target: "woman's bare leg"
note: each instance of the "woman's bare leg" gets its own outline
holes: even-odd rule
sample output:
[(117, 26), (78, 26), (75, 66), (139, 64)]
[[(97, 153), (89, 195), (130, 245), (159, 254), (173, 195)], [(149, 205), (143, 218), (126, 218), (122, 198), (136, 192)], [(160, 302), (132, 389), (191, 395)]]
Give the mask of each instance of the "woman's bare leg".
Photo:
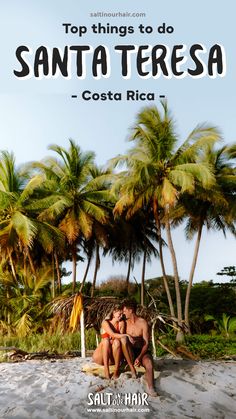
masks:
[(119, 376), (119, 369), (121, 357), (121, 343), (119, 339), (114, 339), (114, 340), (112, 343), (112, 350), (115, 366), (114, 375), (113, 373), (113, 378), (118, 378)]
[(100, 342), (98, 346), (95, 350), (92, 357), (92, 360), (96, 363), (100, 365), (103, 365), (103, 355), (102, 346), (102, 342)]
[(110, 377), (109, 365), (109, 361), (111, 357), (111, 343), (109, 338), (103, 338), (102, 343), (103, 362), (104, 368), (105, 377), (109, 379)]
[(109, 362), (111, 355), (111, 346), (110, 339), (108, 338), (103, 338), (99, 345), (94, 352), (92, 358), (94, 362), (100, 365), (104, 365), (104, 369), (105, 375), (106, 378), (110, 378), (109, 367)]

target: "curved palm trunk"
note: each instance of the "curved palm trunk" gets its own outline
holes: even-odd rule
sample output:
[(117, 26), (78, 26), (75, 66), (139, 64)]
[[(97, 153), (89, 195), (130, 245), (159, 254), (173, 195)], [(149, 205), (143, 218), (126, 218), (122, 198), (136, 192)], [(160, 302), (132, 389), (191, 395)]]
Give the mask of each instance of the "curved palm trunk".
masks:
[(25, 251), (23, 253), (23, 267), (24, 277), (26, 280), (27, 274), (27, 257)]
[(164, 286), (167, 296), (170, 312), (170, 313), (172, 317), (176, 317), (175, 314), (174, 307), (170, 291), (169, 289), (167, 277), (165, 269), (163, 254), (163, 250), (161, 230), (160, 220), (158, 214), (158, 207), (157, 202), (158, 201), (154, 200), (153, 210), (154, 212), (154, 216), (156, 224), (157, 230), (158, 239), (159, 247), (159, 254), (162, 272)]
[(9, 259), (12, 272), (14, 278), (16, 281), (16, 272), (15, 267), (13, 261), (11, 252), (8, 250), (8, 255)]
[(168, 281), (165, 269), (163, 254), (162, 245), (162, 238), (160, 235), (159, 246), (159, 252), (160, 260), (162, 271), (164, 287), (167, 295), (168, 303), (170, 311), (171, 316), (175, 318), (176, 317), (175, 314), (174, 307), (170, 291), (168, 283)]
[(193, 280), (195, 270), (198, 256), (200, 243), (201, 239), (203, 224), (202, 222), (201, 222), (198, 229), (197, 239), (196, 241), (193, 259), (190, 273), (189, 278), (188, 286), (187, 288), (185, 302), (185, 322), (188, 328), (188, 333), (190, 333), (189, 318), (189, 308), (190, 296)]
[(54, 256), (52, 252), (52, 299), (56, 298), (55, 297), (55, 273), (54, 260)]
[(99, 246), (97, 243), (96, 248), (96, 254), (95, 267), (93, 281), (91, 292), (91, 297), (95, 296), (94, 295), (95, 288), (97, 276), (97, 273), (99, 269), (100, 265), (99, 247)]
[(76, 245), (74, 245), (72, 251), (72, 293), (75, 293), (76, 283), (76, 274), (77, 262), (77, 258)]
[(87, 276), (89, 269), (91, 261), (92, 255), (89, 255), (87, 262), (87, 264), (83, 279), (81, 284), (79, 292), (81, 293), (83, 289)]
[(57, 286), (58, 294), (60, 294), (61, 290), (61, 279), (60, 270), (58, 256), (56, 250), (54, 253), (55, 264), (57, 276)]
[(141, 305), (144, 306), (144, 299), (145, 283), (145, 276), (146, 262), (147, 252), (146, 248), (145, 248), (143, 256), (142, 274), (141, 283)]
[(130, 241), (129, 251), (129, 255), (128, 268), (126, 278), (126, 289), (128, 293), (129, 291), (130, 276), (132, 261), (132, 242)]
[[(166, 220), (165, 224), (167, 235), (168, 244), (171, 255), (174, 273), (175, 288), (176, 296), (177, 311), (177, 315), (179, 326), (182, 326), (182, 308), (180, 290), (179, 282), (179, 278), (176, 255), (174, 248), (171, 234), (169, 216), (169, 211), (167, 207), (165, 207), (165, 212)], [(184, 338), (183, 333), (181, 329), (179, 329), (177, 333), (176, 340), (179, 342), (183, 341)]]
[[(7, 331), (8, 335), (9, 337), (10, 335), (10, 331), (11, 317), (10, 312), (8, 306), (7, 309), (7, 317), (8, 333)], [(9, 306), (10, 295), (8, 287), (7, 288), (7, 294), (6, 292), (8, 304)]]
[(36, 270), (34, 266), (33, 260), (32, 259), (28, 248), (26, 248), (26, 252), (29, 262), (31, 270), (34, 276), (36, 277)]

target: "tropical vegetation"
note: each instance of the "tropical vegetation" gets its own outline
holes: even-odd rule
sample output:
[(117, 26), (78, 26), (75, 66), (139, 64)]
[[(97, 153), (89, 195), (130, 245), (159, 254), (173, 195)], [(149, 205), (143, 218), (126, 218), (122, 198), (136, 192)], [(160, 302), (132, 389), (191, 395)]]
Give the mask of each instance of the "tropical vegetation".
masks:
[[(126, 154), (113, 157), (105, 168), (96, 166), (94, 151), (84, 151), (73, 140), (69, 140), (68, 148), (52, 144), (49, 148), (53, 156), (44, 160), (17, 166), (12, 152), (2, 151), (0, 156), (0, 330), (2, 335), (24, 337), (31, 333), (43, 333), (51, 328), (49, 304), (53, 299), (80, 291), (92, 295), (107, 295), (108, 291), (97, 286), (97, 276), (103, 256), (109, 255), (115, 263), (121, 261), (127, 262), (127, 270), (124, 278), (115, 280), (123, 284), (119, 295), (135, 294), (138, 301), (143, 305), (153, 302), (170, 316), (177, 332), (177, 341), (183, 340), (183, 331), (190, 333), (196, 330), (193, 319), (199, 314), (191, 309), (194, 276), (203, 229), (220, 230), (225, 235), (228, 231), (235, 236), (236, 207), (235, 203), (236, 183), (236, 144), (222, 146), (220, 130), (204, 123), (195, 127), (183, 142), (176, 133), (174, 121), (165, 101), (159, 107), (146, 107), (139, 112), (133, 126), (129, 140), (131, 145)], [(179, 266), (173, 241), (173, 229), (183, 225), (183, 233), (189, 241), (196, 235), (196, 242), (188, 281), (183, 283), (180, 278)], [(146, 264), (151, 260), (161, 266), (162, 277), (152, 283), (145, 279)], [(138, 285), (131, 282), (132, 268), (137, 261), (143, 261)], [(227, 332), (234, 333), (234, 320), (227, 317), (235, 314), (225, 307), (222, 322), (228, 324)], [(173, 276), (167, 275), (163, 251), (164, 246), (170, 252), (173, 268)], [(62, 278), (67, 274), (64, 264), (67, 260), (72, 262), (71, 285), (63, 285)], [(226, 267), (220, 274), (236, 275), (234, 267)], [(94, 268), (91, 281), (87, 280), (93, 258)], [(83, 263), (84, 277), (76, 275)], [(215, 312), (204, 312), (209, 315), (214, 316)]]

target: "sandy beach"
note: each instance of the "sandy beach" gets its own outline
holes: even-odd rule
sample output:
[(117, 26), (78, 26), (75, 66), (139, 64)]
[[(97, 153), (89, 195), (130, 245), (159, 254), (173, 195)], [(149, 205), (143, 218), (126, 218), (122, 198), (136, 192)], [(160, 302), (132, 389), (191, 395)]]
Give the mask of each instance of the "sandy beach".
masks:
[(0, 418), (35, 419), (59, 419), (98, 418), (102, 417), (123, 418), (187, 418), (215, 419), (220, 418), (231, 419), (236, 418), (236, 362), (196, 362), (177, 359), (155, 359), (156, 378), (155, 382), (156, 388), (160, 396), (156, 398), (147, 397), (141, 377), (133, 380), (128, 373), (122, 373), (119, 379), (115, 381), (102, 379), (101, 377), (82, 372), (83, 366), (91, 364), (91, 358), (75, 358), (70, 360), (34, 361), (15, 363), (0, 363)]

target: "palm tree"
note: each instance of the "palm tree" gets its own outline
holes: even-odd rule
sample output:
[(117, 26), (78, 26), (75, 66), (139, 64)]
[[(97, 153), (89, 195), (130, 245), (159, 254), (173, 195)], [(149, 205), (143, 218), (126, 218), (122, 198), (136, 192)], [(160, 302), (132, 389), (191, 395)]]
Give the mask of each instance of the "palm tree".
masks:
[(138, 230), (139, 227), (134, 219), (126, 220), (125, 217), (116, 217), (111, 226), (109, 233), (109, 247), (108, 252), (112, 257), (113, 263), (116, 261), (123, 261), (127, 263), (126, 284), (126, 289), (128, 293), (129, 291), (130, 276), (135, 262), (140, 260), (140, 256), (142, 252), (138, 238), (139, 231)]
[(52, 266), (45, 265), (40, 268), (36, 279), (28, 269), (26, 275), (19, 270), (18, 273), (18, 284), (15, 286), (11, 297), (10, 304), (13, 315), (12, 324), (15, 329), (16, 334), (20, 337), (24, 337), (32, 331), (37, 331), (38, 328), (44, 328), (46, 324), (46, 320), (48, 316), (47, 305), (51, 298), (50, 286), (52, 282)]
[(70, 140), (70, 145), (68, 150), (62, 147), (55, 145), (50, 146), (49, 149), (55, 152), (60, 159), (50, 158), (40, 164), (36, 163), (34, 166), (38, 168), (46, 174), (48, 188), (47, 195), (38, 202), (38, 209), (41, 209), (40, 219), (55, 223), (65, 235), (69, 245), (72, 256), (73, 270), (72, 274), (73, 292), (75, 292), (76, 280), (77, 255), (78, 251), (77, 246), (78, 240), (84, 238), (88, 240), (92, 237), (93, 231), (93, 224), (96, 221), (104, 225), (107, 221), (108, 217), (106, 205), (110, 198), (110, 191), (104, 188), (105, 179), (103, 176), (94, 178), (92, 174), (94, 169), (94, 153), (90, 152), (82, 152), (79, 146), (74, 141)]
[(14, 155), (4, 151), (1, 152), (0, 167), (0, 236), (1, 256), (3, 260), (8, 260), (12, 270), (13, 278), (17, 279), (16, 263), (21, 267), (23, 263), (25, 270), (28, 262), (32, 273), (36, 278), (37, 267), (35, 263), (35, 259), (39, 258), (43, 259), (44, 255), (52, 253), (54, 246), (61, 246), (63, 239), (63, 235), (57, 228), (45, 222), (38, 219), (35, 209), (35, 203), (38, 197), (37, 192), (43, 182), (43, 177), (39, 175), (33, 176), (30, 180), (29, 173), (25, 169), (16, 169)]
[(4, 265), (7, 263), (2, 261), (0, 267), (0, 305), (1, 309), (0, 314), (1, 327), (1, 331), (7, 331), (10, 336), (12, 313), (11, 306), (10, 304), (12, 296), (12, 290), (18, 285), (16, 280), (13, 276), (11, 271), (8, 271)]
[(11, 272), (6, 269), (5, 263), (2, 263), (0, 267), (0, 279), (1, 299), (2, 312), (1, 315), (1, 326), (5, 325), (5, 329), (9, 331), (14, 332), (20, 337), (26, 336), (30, 332), (37, 329), (39, 327), (44, 327), (43, 322), (48, 318), (47, 308), (46, 304), (50, 301), (50, 288), (52, 277), (52, 266), (44, 264), (38, 271), (37, 278), (32, 273), (30, 267), (26, 267), (26, 271), (18, 266), (17, 273), (17, 280), (15, 280)]
[[(190, 134), (186, 141), (178, 148), (177, 143), (177, 137), (174, 131), (174, 123), (169, 114), (166, 102), (162, 102), (163, 114), (155, 107), (144, 108), (139, 114), (130, 139), (135, 142), (135, 146), (130, 150), (126, 156), (118, 156), (114, 163), (126, 163), (127, 171), (122, 174), (122, 184), (120, 190), (120, 198), (115, 207), (115, 213), (121, 213), (128, 207), (127, 215), (131, 216), (137, 211), (148, 204), (152, 207), (157, 226), (159, 230), (160, 211), (164, 212), (163, 220), (167, 234), (168, 244), (171, 255), (174, 272), (178, 322), (182, 326), (182, 309), (179, 284), (179, 276), (176, 256), (172, 240), (170, 224), (170, 211), (176, 204), (180, 196), (187, 192), (193, 194), (196, 182), (200, 182), (206, 187), (214, 184), (214, 178), (206, 162), (197, 163), (197, 157), (200, 150), (218, 140), (220, 136), (215, 128), (203, 126), (196, 127)], [(178, 332), (177, 339), (183, 339), (181, 331)]]
[(203, 228), (222, 231), (225, 236), (227, 230), (231, 231), (236, 236), (235, 221), (235, 211), (236, 173), (233, 164), (233, 159), (230, 159), (232, 147), (223, 146), (219, 149), (215, 150), (210, 146), (202, 157), (211, 166), (216, 179), (216, 183), (213, 189), (209, 188), (204, 188), (199, 184), (195, 189), (194, 197), (187, 194), (183, 195), (176, 210), (172, 215), (175, 223), (178, 223), (186, 217), (187, 221), (185, 230), (187, 239), (191, 239), (196, 231), (197, 236), (193, 258), (189, 278), (185, 301), (185, 321), (190, 333), (189, 320), (189, 308), (190, 296), (198, 255)]
[[(92, 254), (95, 258), (95, 262), (93, 278), (91, 290), (91, 298), (92, 296), (93, 298), (95, 289), (97, 277), (98, 270), (100, 269), (100, 265), (101, 261), (100, 256), (100, 247), (104, 249), (104, 252), (108, 247), (108, 239), (107, 224), (105, 225), (100, 225), (102, 224), (96, 221), (93, 224), (93, 235), (91, 239), (93, 243), (92, 249)], [(90, 245), (90, 250), (91, 248), (91, 243)]]
[(83, 245), (83, 250), (86, 256), (87, 262), (84, 274), (80, 287), (79, 292), (82, 293), (87, 277), (91, 263), (94, 250), (94, 242), (93, 237), (90, 239), (83, 242), (85, 242)]
[[(145, 267), (146, 261), (150, 261), (151, 254), (157, 255), (158, 253), (153, 243), (157, 240), (156, 230), (151, 217), (146, 217), (143, 211), (139, 211), (130, 218), (126, 220), (126, 213), (112, 220), (108, 228), (109, 245), (105, 253), (111, 255), (113, 263), (116, 261), (123, 261), (127, 262), (126, 287), (127, 292), (129, 292), (130, 277), (135, 261), (140, 261), (143, 254), (143, 268)], [(145, 272), (144, 268), (142, 278), (143, 279)], [(142, 279), (140, 283), (144, 283)]]
[[(111, 220), (112, 214), (112, 210), (114, 206), (114, 196), (110, 193), (111, 185), (111, 180), (113, 179), (113, 175), (110, 169), (105, 169), (94, 165), (90, 172), (91, 175), (95, 182), (94, 186), (98, 187), (100, 191), (105, 191), (104, 198), (105, 198), (104, 203), (105, 205), (107, 218), (105, 223), (102, 224), (99, 220), (94, 220), (92, 229), (93, 230), (89, 245), (89, 251), (91, 258), (94, 253), (95, 259), (95, 263), (94, 272), (91, 290), (91, 297), (93, 297), (96, 285), (98, 270), (99, 272), (101, 260), (100, 255), (100, 248), (103, 248), (103, 253), (105, 254), (108, 247), (108, 230)], [(92, 254), (90, 253), (92, 249)], [(108, 193), (106, 197), (107, 191)]]
[(136, 215), (138, 215), (137, 220), (137, 225), (139, 225), (140, 233), (139, 235), (140, 239), (140, 246), (143, 252), (142, 270), (141, 277), (141, 288), (140, 303), (143, 307), (145, 304), (145, 279), (146, 263), (150, 263), (153, 257), (160, 256), (156, 248), (156, 244), (159, 239), (156, 229), (155, 221), (153, 217), (152, 210), (147, 208), (146, 207), (144, 212), (139, 211)]
[(40, 177), (36, 177), (27, 181), (28, 175), (27, 173), (22, 174), (19, 170), (16, 169), (14, 155), (5, 151), (1, 151), (0, 168), (0, 238), (1, 254), (2, 258), (9, 260), (13, 276), (16, 280), (16, 271), (14, 261), (13, 254), (18, 255), (19, 253), (23, 253), (25, 259), (28, 258), (33, 273), (35, 274), (35, 270), (32, 258), (30, 253), (37, 230), (35, 220), (28, 216), (25, 208), (29, 201), (35, 189), (41, 182)]

